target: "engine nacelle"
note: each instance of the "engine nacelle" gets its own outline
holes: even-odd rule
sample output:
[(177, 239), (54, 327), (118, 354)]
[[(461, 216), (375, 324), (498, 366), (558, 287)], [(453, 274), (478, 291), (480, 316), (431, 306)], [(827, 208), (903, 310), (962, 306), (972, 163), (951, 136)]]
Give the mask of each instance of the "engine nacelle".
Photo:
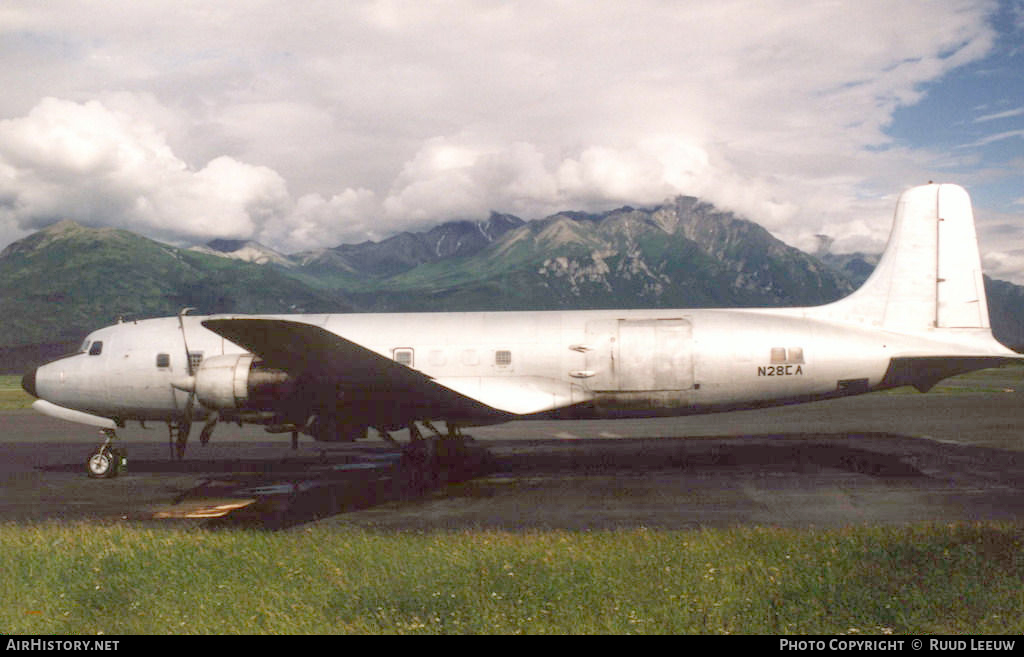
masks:
[(212, 409), (248, 409), (261, 408), (270, 403), (287, 398), (292, 391), (291, 379), (285, 371), (265, 367), (252, 353), (211, 356), (203, 360), (195, 374), (194, 390), (197, 398), (203, 406)]

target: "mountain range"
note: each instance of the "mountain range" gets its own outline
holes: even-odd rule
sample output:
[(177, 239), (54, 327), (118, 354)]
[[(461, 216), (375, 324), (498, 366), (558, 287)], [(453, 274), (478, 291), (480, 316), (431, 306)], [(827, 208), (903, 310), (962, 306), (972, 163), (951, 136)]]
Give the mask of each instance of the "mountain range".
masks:
[[(450, 222), (421, 233), (405, 232), (383, 241), (351, 244), (290, 256), (283, 266), (291, 275), (317, 288), (334, 291), (358, 310), (488, 310), (629, 307), (782, 305), (826, 302), (852, 290), (847, 280), (814, 258), (781, 243), (761, 227), (684, 196), (652, 209), (623, 208), (600, 214), (566, 212), (528, 223), (514, 216), (494, 213), (485, 221)], [(258, 250), (253, 243), (221, 244), (213, 245), (223, 256), (247, 260), (271, 260), (281, 255)]]
[[(835, 300), (852, 291), (870, 272), (878, 257), (860, 254), (812, 256), (780, 242), (760, 226), (691, 197), (679, 197), (654, 208), (623, 207), (606, 213), (565, 212), (528, 222), (511, 215), (492, 213), (486, 220), (448, 222), (423, 232), (404, 232), (379, 242), (366, 242), (285, 255), (254, 242), (215, 240), (202, 247), (177, 248), (123, 230), (84, 227), (69, 221), (59, 222), (10, 245), (0, 255), (0, 371), (21, 371), (29, 362), (43, 360), (76, 345), (87, 332), (122, 317), (137, 318), (174, 314), (186, 306), (203, 313), (232, 312), (254, 313), (570, 309), (629, 307), (735, 307), (813, 305)], [(1008, 345), (1024, 344), (1024, 287), (986, 279), (994, 331)]]

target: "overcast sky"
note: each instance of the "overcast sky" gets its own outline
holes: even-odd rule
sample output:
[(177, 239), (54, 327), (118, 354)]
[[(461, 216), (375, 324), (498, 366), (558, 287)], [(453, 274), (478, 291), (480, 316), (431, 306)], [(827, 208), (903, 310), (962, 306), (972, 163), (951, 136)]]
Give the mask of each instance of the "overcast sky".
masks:
[(834, 251), (882, 250), (900, 190), (931, 180), (961, 183), (974, 198), (987, 274), (1024, 284), (1024, 0), (843, 1), (641, 0), (333, 2), (136, 0), (4, 0), (0, 13), (0, 247), (58, 219), (122, 227), (165, 241), (188, 245), (216, 238), (255, 239), (284, 253), (362, 241), (455, 219), (483, 219), (492, 209), (534, 219), (562, 210), (605, 210), (625, 204), (650, 206), (678, 194), (694, 195), (758, 222), (795, 247), (814, 249), (816, 233), (832, 236)]

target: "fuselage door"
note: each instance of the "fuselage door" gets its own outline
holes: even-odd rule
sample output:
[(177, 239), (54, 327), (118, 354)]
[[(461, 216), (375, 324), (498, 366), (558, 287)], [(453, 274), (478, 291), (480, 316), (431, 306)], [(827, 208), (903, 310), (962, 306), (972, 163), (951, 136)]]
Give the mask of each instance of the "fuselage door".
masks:
[(584, 383), (590, 391), (683, 391), (693, 389), (692, 324), (685, 318), (666, 319), (619, 320), (600, 320), (589, 322), (586, 327), (588, 350), (586, 369), (595, 374)]
[(690, 322), (682, 318), (650, 320), (618, 320), (618, 391), (688, 390), (693, 387), (693, 373), (691, 339), (692, 333)]

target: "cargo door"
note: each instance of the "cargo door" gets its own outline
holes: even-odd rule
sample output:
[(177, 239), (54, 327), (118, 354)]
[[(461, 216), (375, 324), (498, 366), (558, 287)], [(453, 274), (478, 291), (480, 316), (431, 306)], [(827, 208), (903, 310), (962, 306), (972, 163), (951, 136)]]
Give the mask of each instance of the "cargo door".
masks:
[(619, 320), (603, 320), (587, 323), (588, 345), (587, 370), (594, 374), (584, 383), (593, 393), (599, 408), (630, 409), (676, 408), (690, 404), (693, 387), (692, 325), (686, 318), (667, 319)]

